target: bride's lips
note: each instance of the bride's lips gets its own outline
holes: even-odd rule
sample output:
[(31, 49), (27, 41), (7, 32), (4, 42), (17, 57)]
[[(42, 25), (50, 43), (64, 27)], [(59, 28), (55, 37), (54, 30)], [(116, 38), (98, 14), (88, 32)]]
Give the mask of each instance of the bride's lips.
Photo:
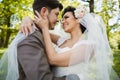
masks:
[(64, 25), (62, 25), (64, 29), (68, 24), (63, 24)]

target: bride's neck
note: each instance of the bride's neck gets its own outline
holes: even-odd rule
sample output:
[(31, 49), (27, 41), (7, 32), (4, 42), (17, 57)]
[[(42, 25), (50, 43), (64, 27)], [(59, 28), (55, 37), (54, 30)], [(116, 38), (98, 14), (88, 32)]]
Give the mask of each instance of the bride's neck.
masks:
[(82, 33), (83, 32), (79, 29), (75, 29), (77, 30), (73, 30), (71, 33), (71, 40), (77, 40), (81, 37)]

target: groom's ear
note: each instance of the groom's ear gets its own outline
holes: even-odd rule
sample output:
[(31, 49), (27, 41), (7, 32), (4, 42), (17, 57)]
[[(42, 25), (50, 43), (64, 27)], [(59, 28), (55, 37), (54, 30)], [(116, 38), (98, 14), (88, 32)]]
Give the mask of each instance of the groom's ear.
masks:
[(48, 9), (45, 7), (44, 6), (41, 10), (41, 16), (44, 17), (48, 15)]

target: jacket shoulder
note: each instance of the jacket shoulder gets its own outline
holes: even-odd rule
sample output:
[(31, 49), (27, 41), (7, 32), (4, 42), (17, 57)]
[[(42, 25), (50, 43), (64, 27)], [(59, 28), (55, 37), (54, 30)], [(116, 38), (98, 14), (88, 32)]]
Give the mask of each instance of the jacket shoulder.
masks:
[(36, 31), (29, 35), (23, 40), (18, 44), (18, 47), (23, 45), (27, 45), (25, 44), (30, 45), (38, 45), (44, 47), (44, 40), (41, 32), (37, 30), (38, 31)]

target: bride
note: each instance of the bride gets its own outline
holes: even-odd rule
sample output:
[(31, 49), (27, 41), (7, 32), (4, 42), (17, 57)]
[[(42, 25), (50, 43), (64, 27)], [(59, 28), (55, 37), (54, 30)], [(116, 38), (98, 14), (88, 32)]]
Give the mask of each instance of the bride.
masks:
[(85, 7), (83, 6), (76, 8), (69, 6), (63, 11), (62, 18), (62, 28), (63, 28), (65, 32), (70, 33), (71, 38), (56, 36), (54, 42), (55, 44), (56, 42), (57, 46), (53, 47), (52, 41), (49, 32), (49, 25), (48, 21), (47, 16), (43, 18), (36, 12), (38, 15), (39, 16), (35, 16), (35, 20), (34, 21), (42, 30), (43, 35), (47, 54), (49, 63), (54, 66), (53, 69), (55, 76), (64, 76), (70, 74), (75, 74), (79, 75), (80, 79), (81, 80), (118, 80), (119, 78), (115, 74), (113, 68), (112, 70), (113, 57), (112, 52), (107, 39), (106, 31), (105, 27), (106, 28), (100, 16), (94, 15), (96, 14), (89, 13)]

